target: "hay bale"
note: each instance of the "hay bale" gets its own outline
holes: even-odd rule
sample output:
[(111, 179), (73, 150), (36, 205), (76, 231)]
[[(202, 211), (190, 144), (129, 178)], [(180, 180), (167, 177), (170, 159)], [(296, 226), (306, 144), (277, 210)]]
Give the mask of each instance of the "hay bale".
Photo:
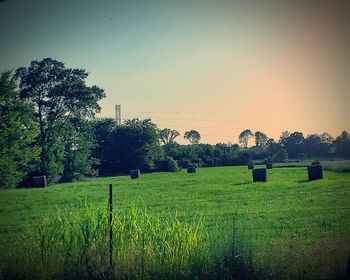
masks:
[(140, 178), (140, 176), (141, 174), (139, 169), (135, 169), (130, 171), (130, 175), (131, 179), (136, 179)]
[(43, 176), (34, 176), (32, 182), (32, 186), (36, 188), (40, 188), (47, 187), (47, 180), (45, 175), (41, 175)]
[(196, 173), (196, 167), (194, 166), (189, 166), (187, 169), (187, 173)]
[(254, 164), (251, 164), (251, 163), (247, 165), (249, 170), (254, 169)]
[(320, 179), (323, 179), (323, 172), (322, 165), (318, 164), (315, 164), (307, 167), (308, 171), (308, 175), (309, 181)]
[(272, 169), (273, 168), (272, 163), (266, 163), (266, 169)]
[(320, 161), (314, 161), (310, 164), (313, 165), (320, 165), (321, 164)]
[(253, 169), (252, 172), (253, 178), (253, 182), (266, 182), (267, 180), (267, 176), (266, 169), (264, 168), (256, 168), (258, 169)]

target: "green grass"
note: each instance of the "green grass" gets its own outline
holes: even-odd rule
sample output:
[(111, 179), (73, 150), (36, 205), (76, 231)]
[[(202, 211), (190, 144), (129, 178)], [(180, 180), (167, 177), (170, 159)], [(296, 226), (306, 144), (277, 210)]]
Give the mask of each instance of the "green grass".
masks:
[[(256, 277), (269, 279), (274, 278), (330, 279), (344, 277), (350, 249), (350, 174), (325, 171), (323, 180), (308, 182), (306, 168), (276, 168), (268, 171), (268, 183), (252, 183), (251, 172), (245, 167), (222, 167), (220, 168), (198, 168), (196, 174), (188, 174), (184, 171), (176, 173), (155, 173), (143, 175), (140, 180), (132, 180), (128, 177), (110, 177), (56, 185), (45, 189), (33, 189), (1, 190), (0, 195), (0, 258), (3, 278), (9, 277), (10, 267), (6, 266), (4, 260), (19, 257), (28, 244), (24, 241), (38, 235), (38, 226), (45, 222), (56, 228), (69, 225), (71, 215), (80, 221), (76, 223), (77, 228), (83, 227), (83, 222), (94, 223), (102, 219), (107, 223), (107, 216), (95, 217), (92, 212), (102, 213), (108, 202), (108, 184), (113, 183), (113, 201), (116, 216), (130, 213), (133, 202), (138, 201), (140, 220), (134, 219), (142, 231), (150, 231), (144, 227), (149, 218), (151, 225), (159, 225), (158, 234), (166, 230), (165, 222), (178, 224), (179, 229), (188, 235), (188, 226), (195, 227), (202, 223), (202, 229), (196, 236), (201, 240), (196, 248), (188, 249), (198, 258), (196, 263), (189, 257), (186, 261), (194, 265), (192, 271), (180, 269), (173, 278), (192, 278), (194, 272), (209, 278), (230, 278), (243, 269), (252, 272)], [(124, 258), (124, 262), (134, 264), (130, 269), (134, 269), (140, 259), (133, 261)], [(124, 273), (127, 277), (141, 277), (138, 269), (136, 275)], [(54, 238), (54, 232), (49, 229), (45, 234)], [(86, 213), (92, 213), (89, 218), (79, 220), (78, 217), (85, 217)], [(71, 231), (71, 236), (78, 236), (80, 231)], [(232, 256), (234, 240), (234, 262), (228, 261)], [(235, 226), (233, 231), (233, 216), (236, 212)], [(206, 266), (200, 266), (199, 261), (207, 262)], [(100, 238), (101, 244), (107, 240)], [(204, 255), (201, 260), (198, 252)], [(147, 260), (154, 258), (149, 254)], [(221, 274), (215, 274), (215, 270), (220, 271)], [(155, 248), (153, 242), (149, 247)], [(120, 256), (119, 264), (123, 262)], [(202, 222), (197, 219), (203, 217)]]

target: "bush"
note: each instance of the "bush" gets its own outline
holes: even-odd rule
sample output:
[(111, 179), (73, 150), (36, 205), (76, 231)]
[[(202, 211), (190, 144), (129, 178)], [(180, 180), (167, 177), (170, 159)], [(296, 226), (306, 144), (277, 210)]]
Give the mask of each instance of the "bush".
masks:
[(299, 160), (305, 160), (309, 157), (307, 155), (303, 153), (299, 153), (297, 157), (298, 157)]
[(179, 165), (182, 166), (180, 167), (185, 169), (188, 168), (192, 163), (189, 159), (183, 158), (179, 161)]
[(240, 155), (238, 155), (241, 162), (241, 164), (246, 164), (251, 161), (252, 157), (252, 154), (248, 151), (243, 151), (238, 154)]
[(167, 156), (163, 159), (156, 162), (157, 170), (157, 171), (170, 172), (176, 172), (180, 170), (180, 169), (176, 161), (172, 158)]
[(285, 162), (288, 158), (288, 154), (286, 150), (285, 149), (281, 149), (272, 156), (272, 162)]

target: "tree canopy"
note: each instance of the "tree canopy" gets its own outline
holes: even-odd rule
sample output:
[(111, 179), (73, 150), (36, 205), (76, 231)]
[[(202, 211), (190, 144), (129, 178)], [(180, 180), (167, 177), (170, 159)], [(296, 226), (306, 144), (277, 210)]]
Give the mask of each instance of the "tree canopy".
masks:
[(169, 144), (174, 142), (175, 138), (179, 136), (180, 135), (179, 131), (173, 129), (165, 128), (164, 129), (160, 129), (159, 132), (160, 140), (164, 145)]
[[(40, 131), (37, 142), (41, 149), (40, 156), (40, 172), (48, 176), (49, 182), (54, 182), (60, 179), (65, 168), (64, 158), (67, 153), (67, 144), (66, 140), (69, 138), (66, 133), (72, 134), (72, 129), (77, 131), (79, 125), (83, 124), (85, 119), (92, 118), (96, 113), (100, 111), (100, 107), (97, 102), (105, 96), (104, 90), (96, 86), (87, 86), (85, 81), (89, 74), (85, 70), (81, 69), (66, 68), (63, 62), (57, 61), (51, 58), (46, 58), (40, 61), (32, 61), (29, 67), (24, 67), (17, 69), (16, 74), (20, 81), (20, 97), (34, 105), (35, 111), (35, 115)], [(85, 148), (88, 142), (81, 139), (79, 143), (76, 141), (74, 149), (77, 150)], [(67, 125), (71, 128), (67, 131)]]
[(191, 144), (198, 144), (201, 138), (201, 136), (199, 132), (195, 130), (189, 130), (191, 131), (186, 131), (184, 135), (184, 138), (190, 141)]
[(250, 129), (245, 129), (247, 130), (242, 131), (239, 136), (239, 141), (240, 145), (241, 145), (246, 148), (248, 147), (248, 145), (249, 139), (254, 137), (254, 135)]
[(33, 116), (34, 111), (31, 105), (19, 98), (18, 86), (15, 79), (9, 71), (1, 74), (0, 79), (0, 187), (8, 188), (15, 187), (25, 174), (30, 171), (39, 155), (39, 148), (33, 144), (38, 133), (38, 128)]

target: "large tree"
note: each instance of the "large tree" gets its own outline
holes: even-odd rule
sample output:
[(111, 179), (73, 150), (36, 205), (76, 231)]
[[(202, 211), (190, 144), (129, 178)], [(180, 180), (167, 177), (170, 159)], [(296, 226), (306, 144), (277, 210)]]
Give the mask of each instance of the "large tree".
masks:
[(243, 147), (247, 148), (248, 146), (249, 139), (253, 138), (254, 136), (254, 135), (250, 129), (245, 129), (247, 130), (242, 131), (239, 136), (239, 142)]
[[(40, 132), (37, 142), (41, 149), (40, 158), (40, 172), (48, 176), (50, 182), (57, 181), (60, 176), (56, 176), (64, 171), (64, 160), (65, 140), (64, 133), (66, 132), (64, 128), (74, 119), (82, 120), (94, 117), (95, 113), (100, 111), (100, 107), (97, 102), (105, 96), (104, 90), (96, 86), (87, 86), (85, 80), (89, 75), (84, 69), (78, 69), (66, 68), (64, 64), (51, 58), (46, 58), (40, 61), (32, 61), (29, 67), (24, 67), (17, 69), (16, 73), (20, 80), (20, 95), (22, 99), (31, 102), (35, 108), (37, 121)], [(88, 143), (81, 143), (82, 146)]]
[(342, 156), (346, 157), (350, 156), (350, 135), (347, 131), (343, 131), (340, 136), (339, 136), (334, 140), (335, 150), (335, 151), (338, 156)]
[(149, 119), (140, 120), (138, 119), (133, 119), (131, 120), (126, 120), (123, 125), (119, 126), (113, 132), (111, 138), (112, 147), (111, 152), (111, 161), (110, 163), (115, 172), (116, 171), (128, 172), (132, 169), (140, 169), (144, 171), (154, 170), (156, 161), (164, 157), (159, 144), (159, 136), (157, 126)]
[(268, 146), (269, 142), (270, 139), (268, 138), (266, 134), (260, 131), (256, 131), (254, 135), (255, 137), (256, 148), (257, 147), (259, 147), (264, 149)]
[(160, 141), (165, 145), (172, 143), (174, 143), (175, 138), (179, 136), (180, 135), (179, 131), (178, 131), (174, 129), (164, 128), (165, 129), (160, 129), (159, 132)]
[(291, 158), (295, 158), (297, 157), (299, 153), (303, 153), (304, 149), (305, 139), (302, 132), (297, 132), (289, 133), (288, 131), (284, 131), (281, 136), (280, 139), (280, 143), (286, 150), (288, 154)]
[(191, 131), (186, 131), (184, 135), (184, 138), (190, 141), (191, 144), (198, 144), (201, 138), (201, 136), (199, 132), (195, 130), (189, 130)]
[(324, 133), (320, 135), (316, 134), (311, 134), (306, 137), (304, 143), (304, 153), (311, 156), (327, 156), (331, 148), (332, 143), (333, 139), (332, 136), (327, 133)]
[(30, 171), (31, 163), (34, 164), (39, 154), (39, 148), (33, 144), (34, 140), (38, 133), (38, 129), (34, 117), (34, 110), (27, 102), (20, 100), (19, 96), (18, 87), (15, 79), (10, 72), (5, 72), (0, 75), (0, 188), (4, 188), (15, 187), (18, 182), (22, 179), (26, 172)]
[(115, 132), (118, 126), (116, 120), (111, 118), (104, 118), (100, 119), (96, 119), (92, 121), (93, 132), (94, 132), (96, 144), (93, 150), (92, 156), (99, 160), (94, 165), (95, 170), (98, 170), (98, 173), (102, 175), (108, 175), (116, 172), (116, 168), (115, 163), (113, 164), (115, 156), (112, 151), (113, 147), (113, 143), (112, 139)]

